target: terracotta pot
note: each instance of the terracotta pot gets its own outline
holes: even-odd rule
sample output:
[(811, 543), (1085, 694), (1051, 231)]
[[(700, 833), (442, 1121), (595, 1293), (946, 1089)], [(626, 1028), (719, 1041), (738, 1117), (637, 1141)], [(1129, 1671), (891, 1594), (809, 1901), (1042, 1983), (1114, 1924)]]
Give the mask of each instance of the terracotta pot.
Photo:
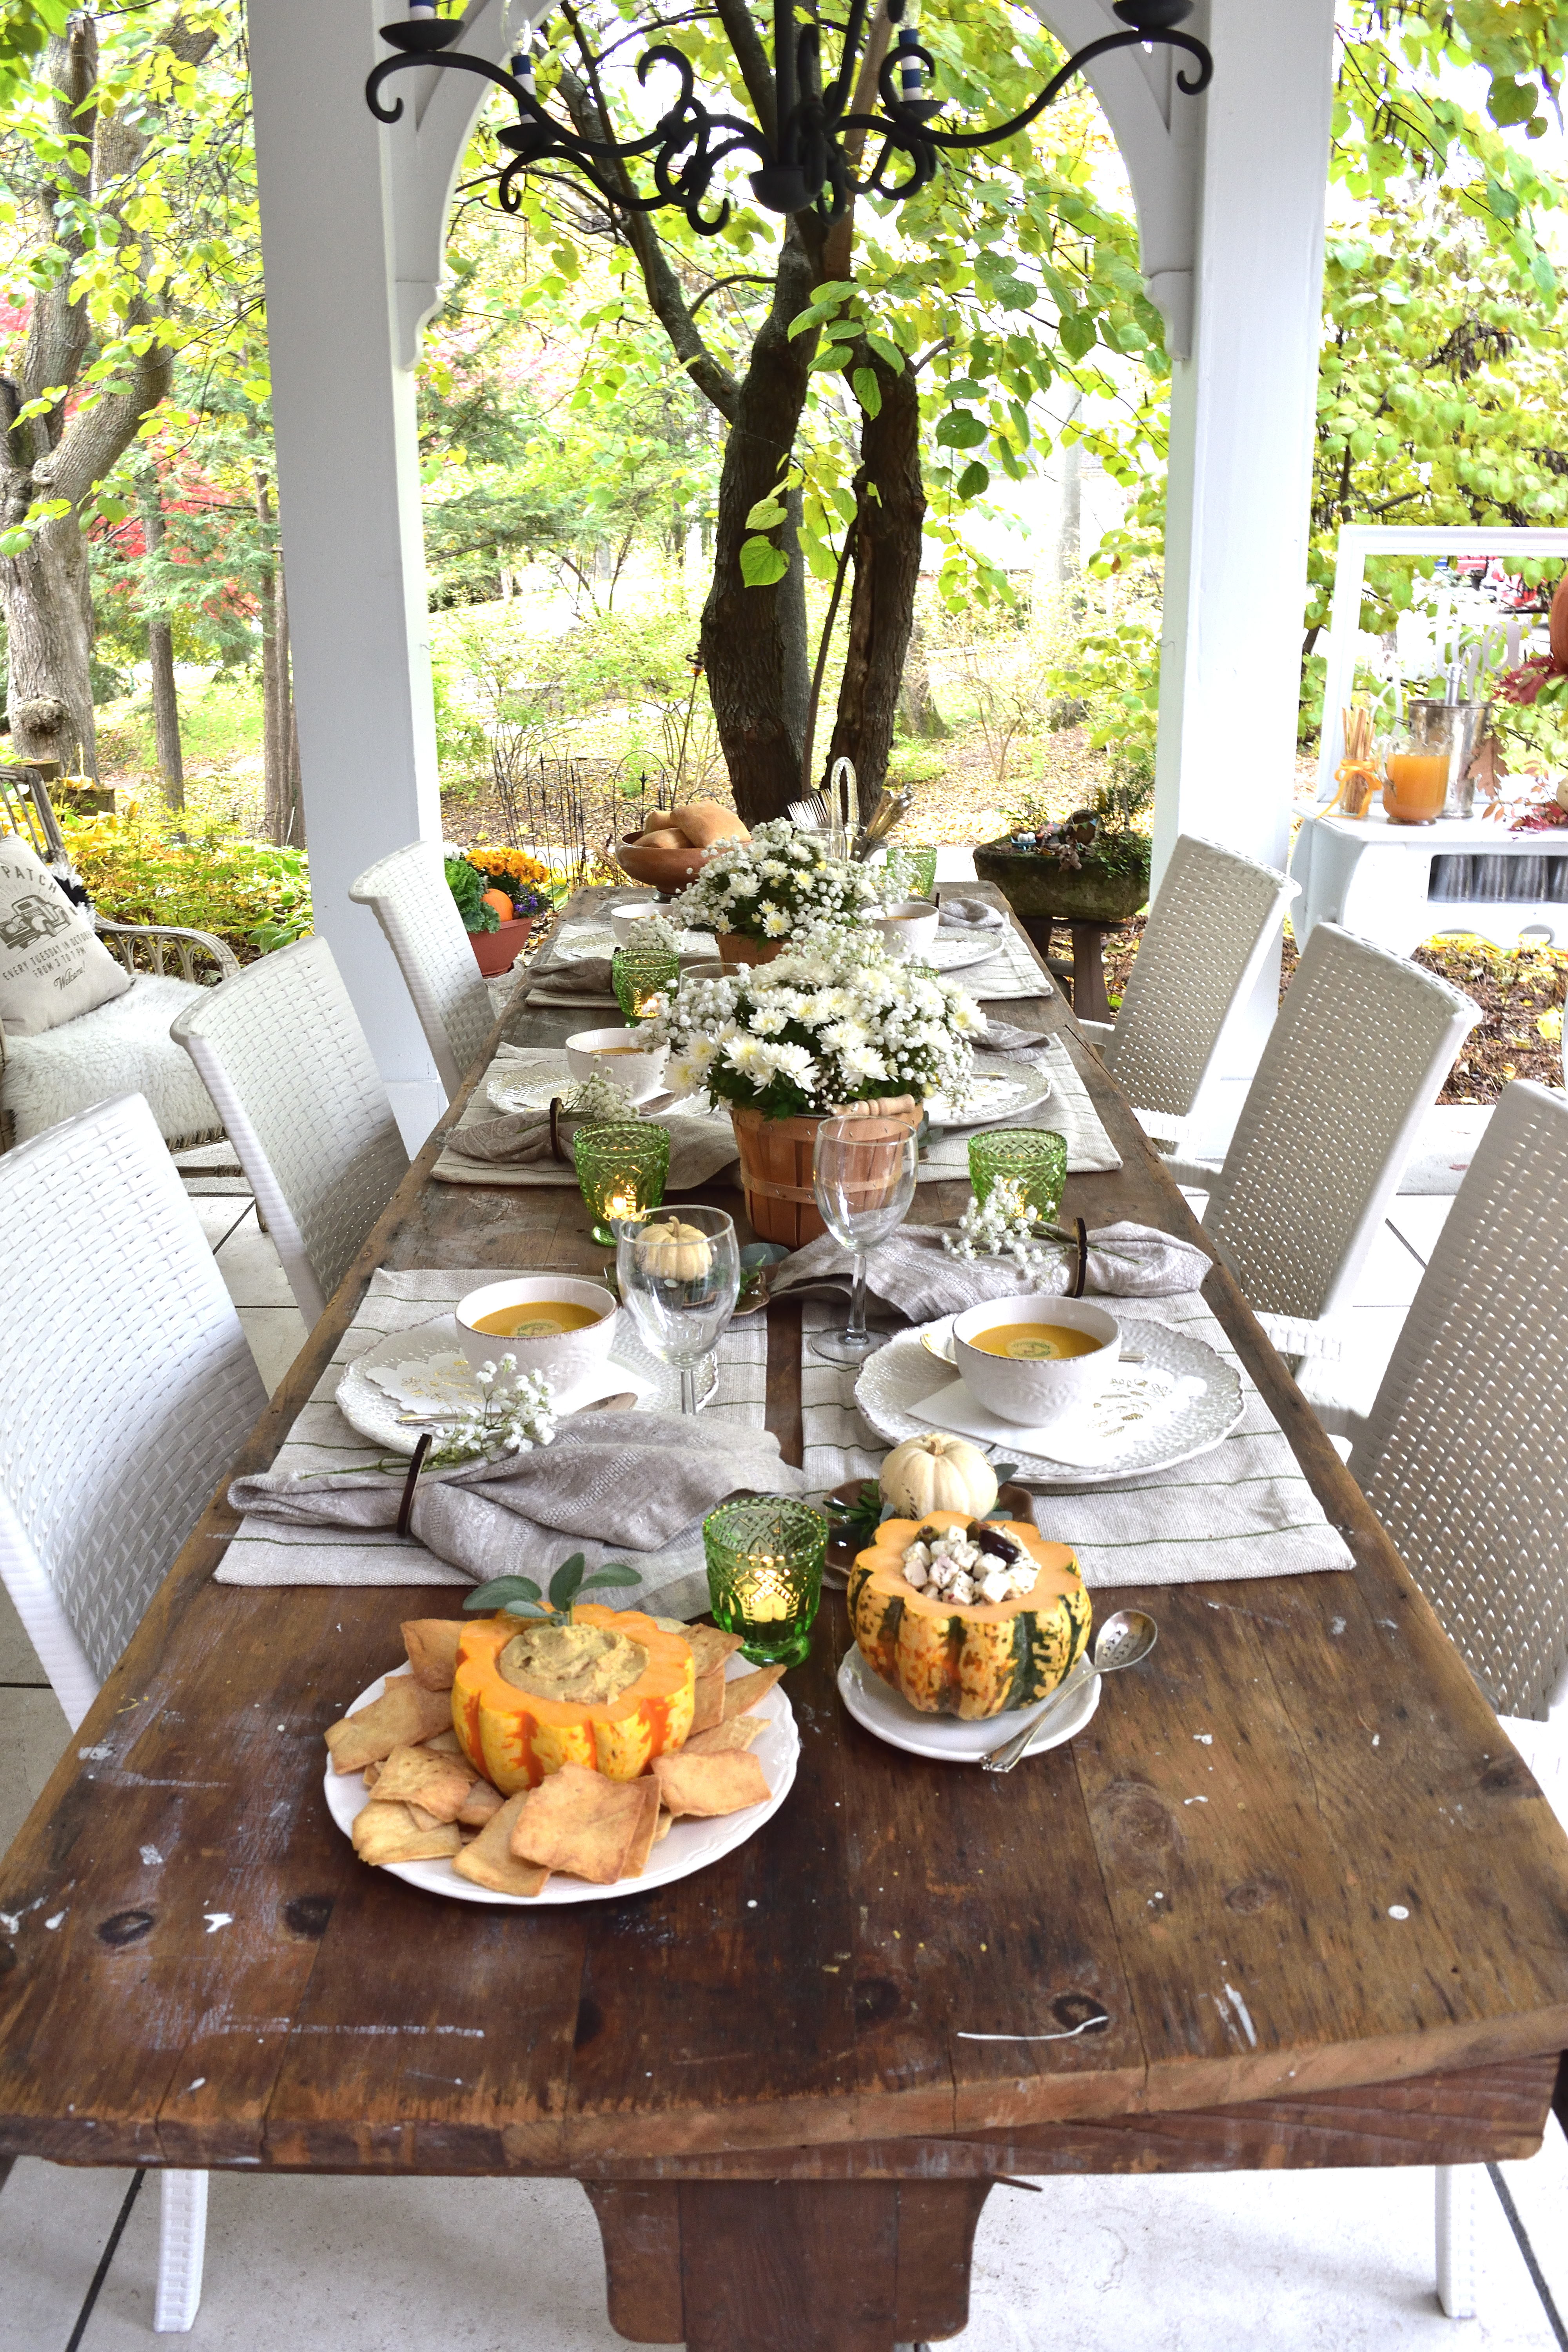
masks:
[(977, 845), (973, 853), (976, 878), (996, 884), (1019, 919), (1121, 924), (1142, 908), (1149, 898), (1150, 872), (1146, 860), (1141, 873), (1110, 873), (1091, 865), (1076, 871), (1063, 866), (1057, 859), (1034, 852), (1013, 850), (1001, 842)]
[(657, 888), (663, 895), (671, 896), (684, 888), (699, 874), (705, 852), (690, 845), (666, 848), (639, 846), (633, 837), (623, 837), (616, 845), (613, 854), (624, 872), (635, 882)]
[(756, 966), (773, 961), (784, 952), (787, 943), (784, 940), (761, 940), (732, 932), (716, 934), (720, 959), (728, 966)]
[(470, 932), (468, 936), (481, 975), (487, 978), (502, 976), (510, 970), (528, 937), (534, 918), (529, 916), (502, 921), (494, 932)]
[[(759, 1109), (731, 1106), (731, 1114), (739, 1150), (741, 1176), (748, 1216), (758, 1237), (796, 1249), (827, 1231), (815, 1201), (812, 1179), (816, 1140), (824, 1115), (768, 1119)], [(903, 1097), (849, 1107), (854, 1112), (868, 1117), (919, 1111), (912, 1097)]]

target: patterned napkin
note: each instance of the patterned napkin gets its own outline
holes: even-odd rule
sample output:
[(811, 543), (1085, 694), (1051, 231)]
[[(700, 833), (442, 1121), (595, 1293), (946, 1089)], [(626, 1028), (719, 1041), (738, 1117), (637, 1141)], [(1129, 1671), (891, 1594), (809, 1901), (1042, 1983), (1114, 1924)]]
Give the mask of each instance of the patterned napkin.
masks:
[[(672, 1616), (689, 1616), (709, 1606), (699, 1524), (687, 1524), (656, 1543), (649, 1540), (677, 1507), (664, 1490), (665, 1466), (681, 1454), (700, 1460), (703, 1491), (722, 1473), (721, 1464), (742, 1460), (763, 1475), (739, 1482), (778, 1492), (795, 1492), (800, 1480), (765, 1432), (767, 1332), (763, 1316), (732, 1324), (718, 1348), (719, 1388), (713, 1401), (695, 1420), (663, 1414), (584, 1414), (574, 1421), (595, 1424), (563, 1454), (566, 1433), (526, 1460), (549, 1468), (531, 1497), (519, 1486), (511, 1500), (463, 1495), (462, 1482), (483, 1487), (495, 1476), (490, 1467), (446, 1475), (445, 1492), (416, 1507), (416, 1527), (426, 1540), (394, 1531), (403, 1478), (354, 1477), (345, 1488), (342, 1474), (383, 1457), (348, 1424), (333, 1399), (346, 1366), (391, 1333), (414, 1330), (450, 1310), (471, 1289), (508, 1276), (508, 1268), (379, 1271), (266, 1479), (237, 1481), (232, 1496), (246, 1515), (215, 1573), (218, 1581), (246, 1585), (468, 1585), (479, 1574), (456, 1563), (456, 1545), (502, 1538), (500, 1572), (551, 1570), (570, 1551), (582, 1549), (590, 1564), (626, 1556), (645, 1579), (634, 1603)], [(324, 1471), (285, 1512), (269, 1499), (280, 1481)], [(592, 1482), (595, 1465), (608, 1481), (609, 1506), (634, 1532), (616, 1537)], [(574, 1492), (561, 1501), (562, 1518), (533, 1516), (562, 1473)], [(574, 1534), (567, 1523), (596, 1514), (595, 1531)], [(657, 1476), (661, 1483), (656, 1514), (644, 1511)], [(361, 1508), (354, 1489), (374, 1490)]]
[[(914, 1323), (929, 1322), (982, 1302), (1028, 1294), (1067, 1295), (1076, 1276), (1076, 1250), (1064, 1249), (1057, 1265), (1039, 1276), (1024, 1276), (1011, 1260), (963, 1261), (946, 1255), (936, 1229), (906, 1226), (869, 1255), (868, 1286), (873, 1296)], [(1211, 1261), (1202, 1251), (1164, 1233), (1123, 1222), (1091, 1233), (1087, 1288), (1100, 1295), (1145, 1297), (1192, 1292), (1205, 1279)], [(836, 1286), (847, 1296), (852, 1277), (852, 1255), (829, 1234), (797, 1250), (770, 1280), (771, 1296), (781, 1297), (806, 1287)]]
[[(1187, 1463), (1104, 1487), (1037, 1495), (1032, 1514), (1044, 1535), (1072, 1545), (1089, 1588), (1194, 1583), (1352, 1568), (1344, 1540), (1326, 1518), (1283, 1433), (1216, 1320), (1195, 1292), (1141, 1303), (1139, 1313), (1203, 1340), (1239, 1373), (1245, 1410), (1237, 1429), (1218, 1446)], [(889, 1445), (865, 1423), (854, 1401), (856, 1372), (828, 1364), (811, 1353), (811, 1337), (842, 1324), (842, 1307), (807, 1301), (803, 1316), (802, 1382), (805, 1467), (813, 1492), (857, 1476), (874, 1476)]]

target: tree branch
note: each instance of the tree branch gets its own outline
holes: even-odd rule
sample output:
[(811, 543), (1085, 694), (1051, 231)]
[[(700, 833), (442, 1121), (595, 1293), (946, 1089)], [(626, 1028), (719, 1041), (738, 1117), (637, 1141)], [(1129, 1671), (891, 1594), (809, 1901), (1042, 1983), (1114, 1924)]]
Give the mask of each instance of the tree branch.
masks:
[(689, 315), (693, 319), (705, 302), (722, 289), (741, 283), (748, 283), (771, 287), (773, 282), (773, 277), (753, 273), (733, 273), (717, 278), (705, 288), (689, 306)]
[(775, 144), (778, 131), (773, 76), (758, 28), (742, 0), (717, 0), (717, 12), (738, 64), (756, 121), (770, 144)]

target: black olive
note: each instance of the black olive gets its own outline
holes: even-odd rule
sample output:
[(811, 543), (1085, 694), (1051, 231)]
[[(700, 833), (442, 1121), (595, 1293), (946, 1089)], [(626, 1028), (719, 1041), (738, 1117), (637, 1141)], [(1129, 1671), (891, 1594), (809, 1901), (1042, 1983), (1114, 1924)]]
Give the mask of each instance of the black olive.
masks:
[(985, 1525), (976, 1532), (973, 1538), (982, 1551), (1008, 1564), (1016, 1563), (1021, 1556), (1021, 1549), (1015, 1540), (996, 1528)]

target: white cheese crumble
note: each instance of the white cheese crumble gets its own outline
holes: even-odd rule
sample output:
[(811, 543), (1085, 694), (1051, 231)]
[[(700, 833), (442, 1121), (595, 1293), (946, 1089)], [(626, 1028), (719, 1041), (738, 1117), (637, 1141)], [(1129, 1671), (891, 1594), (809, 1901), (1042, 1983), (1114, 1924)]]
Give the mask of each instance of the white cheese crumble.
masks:
[(971, 1531), (979, 1524), (972, 1522), (971, 1527), (923, 1531), (905, 1549), (901, 1564), (905, 1579), (916, 1591), (927, 1591), (961, 1607), (978, 1601), (994, 1604), (1029, 1593), (1036, 1580), (1037, 1570), (1011, 1538), (989, 1528), (977, 1535)]

